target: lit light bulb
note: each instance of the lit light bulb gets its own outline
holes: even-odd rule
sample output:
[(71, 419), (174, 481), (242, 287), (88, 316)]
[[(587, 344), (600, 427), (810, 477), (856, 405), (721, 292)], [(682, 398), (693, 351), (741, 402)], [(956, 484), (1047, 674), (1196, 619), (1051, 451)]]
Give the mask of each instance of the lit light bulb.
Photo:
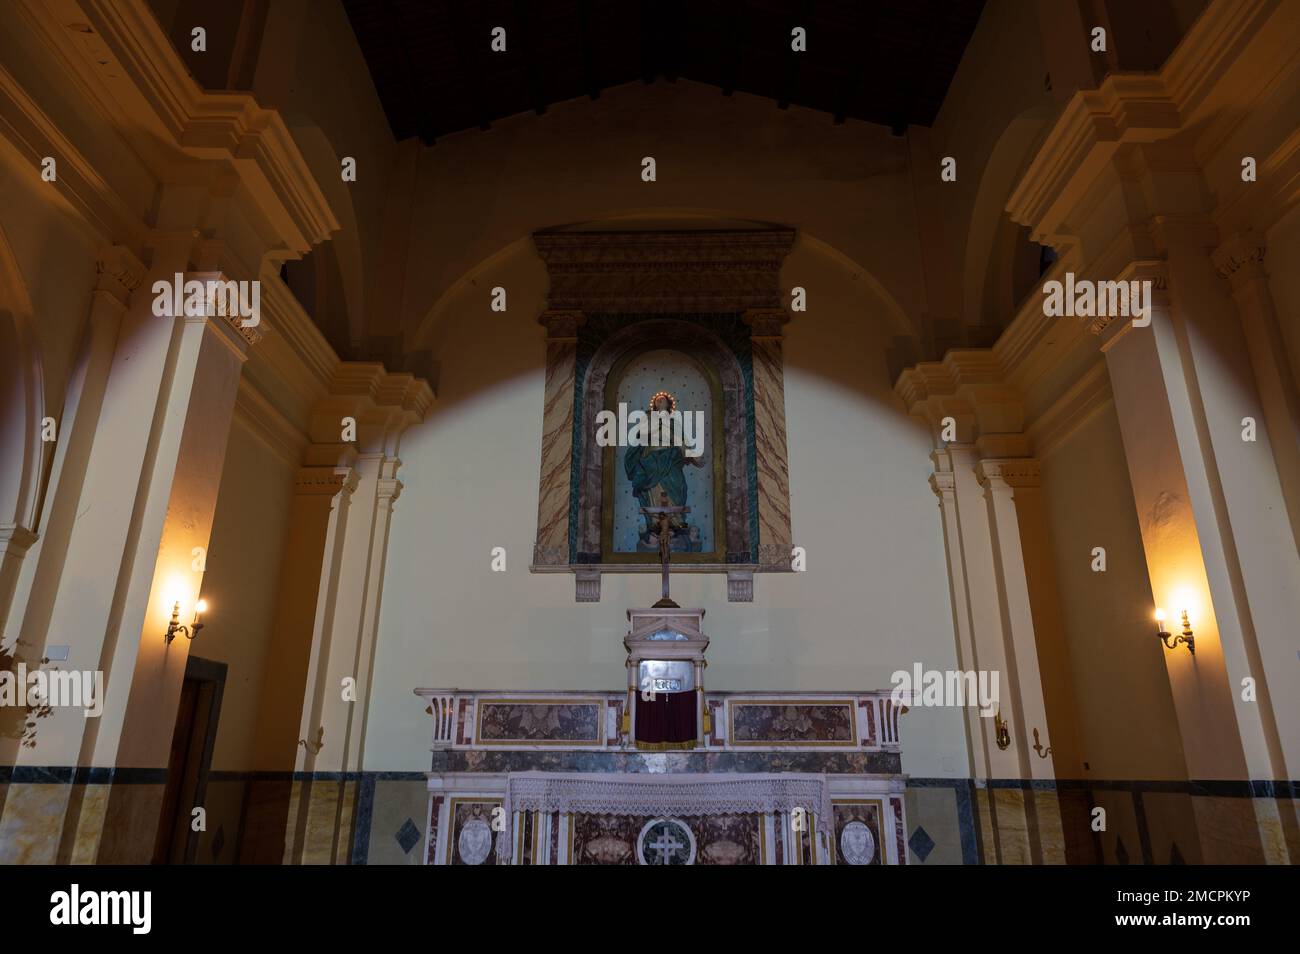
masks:
[(203, 599), (199, 599), (195, 606), (196, 613), (199, 614), (206, 613), (208, 608), (207, 600)]
[(1163, 624), (1166, 617), (1166, 615), (1163, 609), (1157, 608), (1155, 611), (1155, 618), (1157, 622)]

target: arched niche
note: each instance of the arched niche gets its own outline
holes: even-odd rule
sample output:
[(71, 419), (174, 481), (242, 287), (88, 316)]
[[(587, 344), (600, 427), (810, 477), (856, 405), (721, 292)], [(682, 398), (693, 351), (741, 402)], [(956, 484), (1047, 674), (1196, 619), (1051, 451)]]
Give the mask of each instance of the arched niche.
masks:
[(781, 328), (788, 319), (778, 281), (780, 266), (795, 240), (793, 229), (775, 228), (612, 231), (567, 228), (533, 234), (533, 240), (550, 278), (546, 309), (539, 319), (548, 332), (537, 540), (532, 568), (535, 572), (571, 571), (576, 575), (579, 601), (598, 601), (601, 573), (647, 571), (659, 562), (656, 552), (619, 552), (608, 530), (619, 455), (597, 446), (597, 415), (614, 403), (620, 371), (635, 355), (661, 348), (687, 357), (717, 384), (717, 401), (711, 401), (711, 451), (715, 453), (714, 540), (708, 551), (675, 553), (674, 560), (698, 571), (726, 573), (731, 600), (750, 600), (755, 571), (789, 571), (790, 530)]
[(970, 215), (963, 267), (962, 311), (967, 346), (980, 347), (989, 346), (1013, 316), (1026, 284), (1025, 275), (1038, 267), (1038, 247), (1012, 223), (1006, 211), (1007, 202), (1046, 133), (1048, 116), (1044, 107), (1034, 107), (1013, 118), (1001, 133), (984, 166)]
[(757, 563), (757, 513), (751, 506), (750, 477), (756, 449), (747, 421), (752, 415), (753, 387), (740, 362), (748, 360), (746, 335), (733, 334), (731, 347), (712, 328), (739, 324), (735, 316), (684, 316), (676, 319), (599, 316), (590, 321), (591, 331), (603, 325), (614, 329), (588, 358), (579, 350), (579, 370), (582, 413), (575, 419), (574, 438), (580, 464), (576, 494), (578, 519), (570, 543), (571, 564), (624, 563), (658, 564), (657, 552), (629, 552), (614, 545), (612, 538), (615, 486), (623, 448), (599, 446), (595, 440), (597, 415), (601, 410), (617, 411), (618, 386), (634, 358), (653, 351), (676, 351), (693, 361), (713, 387), (705, 440), (715, 495), (709, 513), (713, 544), (708, 551), (673, 554), (676, 562), (746, 565)]

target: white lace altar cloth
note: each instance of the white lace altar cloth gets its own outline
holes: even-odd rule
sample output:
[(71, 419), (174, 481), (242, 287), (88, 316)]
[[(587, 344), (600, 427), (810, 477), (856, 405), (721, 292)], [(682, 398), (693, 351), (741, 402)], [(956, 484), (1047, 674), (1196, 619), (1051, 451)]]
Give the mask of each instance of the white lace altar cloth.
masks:
[[(535, 811), (549, 813), (634, 815), (656, 817), (789, 812), (796, 808), (812, 813), (818, 831), (831, 833), (832, 811), (829, 789), (824, 775), (784, 773), (760, 774), (622, 774), (526, 772), (509, 774), (504, 805), (506, 818), (512, 825), (514, 812)], [(509, 859), (513, 840), (511, 831), (498, 833), (498, 854)]]

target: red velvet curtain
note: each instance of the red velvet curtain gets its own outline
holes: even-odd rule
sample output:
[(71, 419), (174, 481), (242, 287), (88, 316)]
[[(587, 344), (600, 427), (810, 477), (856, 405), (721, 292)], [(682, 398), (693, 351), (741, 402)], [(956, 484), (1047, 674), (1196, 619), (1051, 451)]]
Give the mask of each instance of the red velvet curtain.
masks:
[(694, 690), (669, 693), (656, 693), (652, 700), (646, 701), (640, 694), (636, 694), (636, 741), (640, 747), (656, 746), (667, 748), (688, 748), (694, 746), (697, 735), (697, 694)]

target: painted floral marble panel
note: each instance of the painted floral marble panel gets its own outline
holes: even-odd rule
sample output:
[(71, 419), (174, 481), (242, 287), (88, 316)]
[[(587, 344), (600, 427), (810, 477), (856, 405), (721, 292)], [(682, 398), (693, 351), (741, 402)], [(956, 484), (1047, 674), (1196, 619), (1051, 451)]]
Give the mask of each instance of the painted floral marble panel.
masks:
[(857, 745), (857, 740), (852, 703), (847, 701), (821, 704), (753, 703), (733, 703), (730, 707), (730, 743), (739, 745), (784, 744), (817, 745)]
[(601, 725), (603, 710), (603, 703), (564, 703), (497, 701), (484, 701), (479, 703), (479, 716), (477, 740), (480, 744), (515, 742), (539, 744), (552, 743), (598, 743), (602, 741)]
[[(689, 827), (697, 845), (694, 863), (702, 865), (749, 865), (762, 863), (762, 816), (754, 814), (736, 815), (684, 816), (676, 820)], [(584, 814), (571, 815), (571, 856), (575, 865), (637, 865), (636, 840), (650, 818), (646, 817)]]

